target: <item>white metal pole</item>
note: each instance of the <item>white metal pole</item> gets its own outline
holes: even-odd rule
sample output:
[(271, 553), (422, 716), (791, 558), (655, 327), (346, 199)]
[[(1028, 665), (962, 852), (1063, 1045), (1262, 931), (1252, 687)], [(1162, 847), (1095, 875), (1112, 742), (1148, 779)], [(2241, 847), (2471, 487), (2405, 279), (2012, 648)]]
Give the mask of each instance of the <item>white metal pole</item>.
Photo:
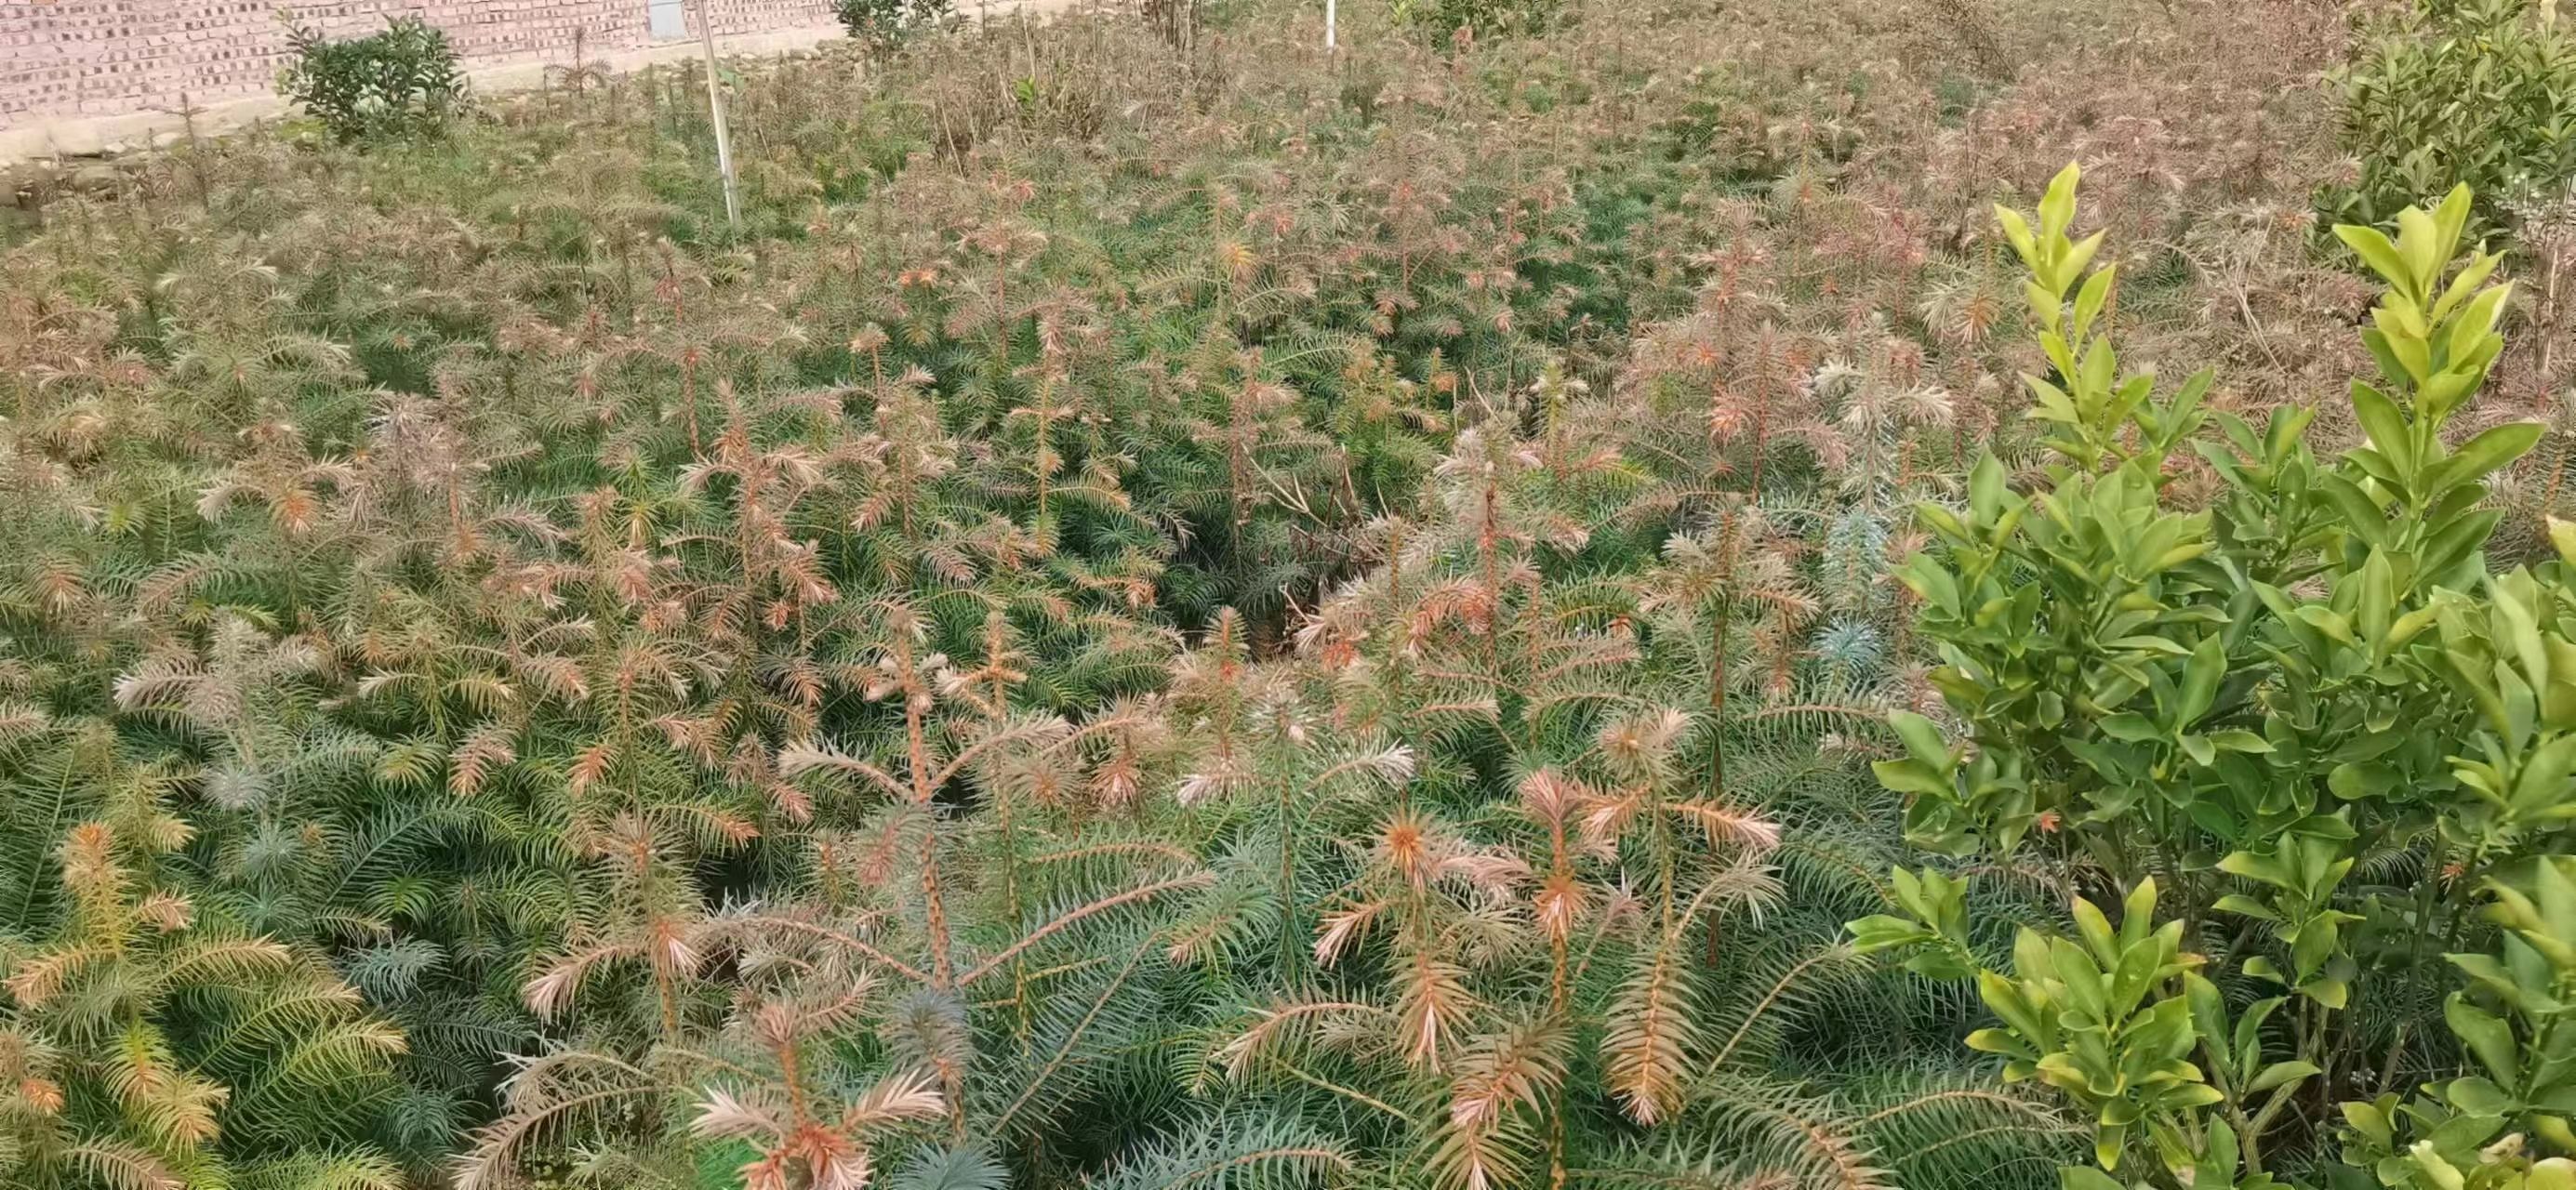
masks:
[(1328, 53), (1336, 49), (1336, 34), (1337, 0), (1325, 0), (1325, 25), (1324, 46)]
[(708, 95), (729, 229), (739, 233), (740, 217), (736, 173), (730, 149), (729, 130), (724, 106), (712, 31), (708, 0), (697, 0), (697, 12), (706, 66)]

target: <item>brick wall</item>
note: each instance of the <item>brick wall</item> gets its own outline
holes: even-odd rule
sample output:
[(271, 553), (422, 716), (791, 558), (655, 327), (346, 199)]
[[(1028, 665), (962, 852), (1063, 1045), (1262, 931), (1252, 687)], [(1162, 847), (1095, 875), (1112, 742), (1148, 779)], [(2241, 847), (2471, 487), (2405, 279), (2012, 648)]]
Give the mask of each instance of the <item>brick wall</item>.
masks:
[[(279, 10), (338, 37), (368, 33), (392, 17), (414, 12), (446, 31), (469, 67), (535, 61), (570, 63), (577, 31), (587, 53), (626, 49), (648, 44), (648, 0), (345, 0), (329, 3), (264, 0), (0, 0), (0, 127), (48, 119), (179, 109), (182, 95), (198, 105), (270, 92), (287, 46)], [(720, 36), (828, 24), (832, 18), (827, 0), (705, 0)]]

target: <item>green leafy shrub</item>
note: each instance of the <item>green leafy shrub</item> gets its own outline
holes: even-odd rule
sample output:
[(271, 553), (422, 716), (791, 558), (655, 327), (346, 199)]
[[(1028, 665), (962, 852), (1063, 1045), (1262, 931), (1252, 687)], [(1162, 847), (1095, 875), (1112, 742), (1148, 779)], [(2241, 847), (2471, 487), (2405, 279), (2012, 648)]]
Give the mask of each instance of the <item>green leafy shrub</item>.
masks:
[[(2576, 527), (2558, 527), (2561, 561), (2490, 575), (2483, 550), (2500, 514), (2484, 507), (2491, 480), (2537, 441), (2537, 423), (2505, 422), (2450, 446), (2446, 429), (2468, 406), (2504, 344), (2496, 329), (2510, 287), (2486, 284), (2500, 258), (2474, 252), (2453, 270), (2472, 199), (2460, 186), (2435, 211), (2398, 211), (2396, 238), (2349, 224), (2336, 232), (2387, 285), (2364, 337), (2381, 374), (2350, 389), (2364, 444), (2325, 464), (2304, 442), (2311, 409), (2282, 407), (2263, 428), (2201, 407), (2208, 371), (2157, 399), (2153, 375), (2125, 374), (2101, 324), (2115, 269), (2087, 270), (2104, 237), (2071, 238), (2076, 172), (2069, 166), (2030, 221), (2007, 209), (1998, 218), (2032, 277), (2026, 291), (2052, 377), (2027, 377), (2053, 455), (2040, 491), (2020, 496), (1991, 456), (1973, 471), (1967, 508), (1922, 507), (1935, 543), (1902, 572), (1945, 663), (1932, 676), (1961, 730), (1898, 713), (1905, 756), (1878, 764), (1883, 781), (1909, 796), (1908, 834), (1929, 850), (2003, 860), (2038, 849), (2079, 857), (2078, 882), (2126, 895), (2119, 923), (2077, 895), (2069, 932), (2022, 926), (2006, 971), (1975, 952), (1961, 881), (1900, 873), (1898, 911), (1852, 924), (1860, 949), (1901, 954), (1918, 974), (1972, 980), (2001, 1024), (1967, 1040), (2006, 1059), (2003, 1078), (2046, 1083), (2093, 1123), (2095, 1168), (2065, 1171), (2068, 1190), (2144, 1185), (2270, 1187), (2282, 1169), (2320, 1168), (2331, 1186), (2567, 1186), (2576, 1147), (2576, 1041), (2561, 1030), (2576, 983), (2576, 675)], [(2299, 1116), (2342, 1099), (2342, 1166), (2303, 1145)], [(2218, 478), (2216, 498), (2188, 508), (2172, 492), (2189, 451)], [(2431, 1061), (2404, 1065), (2410, 1036)]]
[(295, 57), (279, 79), (279, 92), (303, 106), (343, 142), (435, 133), (463, 108), (468, 88), (456, 54), (445, 33), (413, 15), (391, 20), (385, 30), (365, 38), (329, 40), (318, 29), (295, 27), (288, 33)]
[(888, 48), (921, 31), (935, 27), (953, 14), (952, 0), (834, 0), (834, 14), (850, 36), (880, 49)]
[(2360, 167), (2354, 184), (2330, 192), (2324, 204), (2333, 218), (2372, 224), (2383, 224), (2416, 196), (2466, 183), (2482, 198), (2481, 219), (2496, 218), (2492, 204), (2555, 188), (2576, 174), (2576, 43), (2554, 21), (2554, 7), (2525, 0), (2418, 0), (2404, 15), (2369, 35), (2342, 75), (2344, 143)]
[(1561, 0), (1397, 0), (1393, 10), (1398, 19), (1435, 36), (1449, 36), (1462, 29), (1478, 37), (1543, 32), (1556, 22), (1562, 10)]

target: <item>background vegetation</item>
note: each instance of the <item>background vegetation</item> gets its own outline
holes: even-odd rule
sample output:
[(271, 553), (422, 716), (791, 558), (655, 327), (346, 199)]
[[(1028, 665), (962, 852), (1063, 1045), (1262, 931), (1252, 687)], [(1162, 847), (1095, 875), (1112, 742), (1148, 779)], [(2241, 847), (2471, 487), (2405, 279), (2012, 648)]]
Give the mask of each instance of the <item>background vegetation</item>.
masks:
[[(2566, 60), (2544, 11), (2362, 15), (2302, 2), (1347, 5), (1333, 56), (1314, 12), (1258, 3), (905, 33), (751, 68), (728, 82), (745, 226), (725, 224), (701, 73), (578, 73), (450, 117), (399, 103), (401, 130), (279, 128), (150, 157), (114, 192), (47, 195), (0, 270), (0, 1057), (0, 1179), (17, 1186), (172, 1187), (1862, 1187), (2562, 1184), (2566, 910), (2542, 881), (2564, 834), (2565, 768), (2488, 814), (2454, 755), (2511, 770), (2567, 712), (2550, 681), (2562, 595), (2549, 536), (2575, 431), (2560, 373), (2566, 170), (2549, 145), (2472, 170), (2434, 102), (2465, 72), (2542, 103)], [(2012, 996), (2063, 1006), (2082, 973), (2122, 980), (2122, 1011), (2015, 1021)], [(2486, 20), (2519, 66), (2463, 66), (2420, 22)], [(2480, 189), (2385, 243), (2322, 230), (2440, 200), (2455, 173)], [(2462, 1090), (2489, 1018), (2508, 1030), (2511, 1072)], [(2004, 1082), (2076, 1067), (2116, 1038), (2137, 1068)]]

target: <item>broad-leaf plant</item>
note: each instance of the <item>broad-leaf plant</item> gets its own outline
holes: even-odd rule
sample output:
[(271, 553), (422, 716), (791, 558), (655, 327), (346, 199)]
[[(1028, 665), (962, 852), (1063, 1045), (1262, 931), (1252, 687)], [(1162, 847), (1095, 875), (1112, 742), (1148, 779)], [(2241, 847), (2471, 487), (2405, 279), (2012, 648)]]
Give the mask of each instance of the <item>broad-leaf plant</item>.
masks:
[[(1941, 717), (1895, 713), (1903, 755), (1876, 765), (1883, 783), (1906, 796), (1909, 839), (1955, 864), (1894, 874), (1891, 912), (1851, 923), (1858, 949), (1893, 955), (1922, 977), (1969, 981), (1997, 1021), (1965, 1044), (2003, 1057), (2004, 1081), (2036, 1080), (2091, 1122), (2091, 1162), (2062, 1169), (2066, 1190), (2304, 1185), (2461, 1190), (2576, 1186), (2576, 876), (2576, 585), (2576, 525), (2552, 525), (2556, 559), (2497, 569), (2488, 485), (2538, 440), (2538, 424), (2481, 418), (2472, 403), (2500, 352), (2509, 285), (2491, 281), (2500, 257), (2461, 245), (2473, 202), (2466, 186), (2382, 229), (2342, 225), (2335, 234), (2385, 285), (2361, 335), (2377, 368), (2348, 392), (2356, 445), (2326, 458), (2309, 444), (2316, 408), (2282, 405), (2261, 425), (2209, 407), (2210, 371), (2173, 384), (2124, 364), (2110, 340), (2117, 267), (2094, 264), (2104, 234), (2075, 239), (2077, 169), (2067, 167), (2031, 216), (1999, 208), (2000, 229), (2029, 272), (2024, 289), (2047, 373), (2025, 377), (2050, 462), (2018, 477), (1990, 453), (1973, 471), (1964, 506), (1923, 505), (1928, 541), (1900, 576), (1920, 601), (1918, 629), (1937, 650)], [(2070, 873), (2065, 927), (2020, 926), (2005, 955), (1974, 910), (1974, 880)], [(2337, 1154), (2290, 1166), (2272, 1154), (2314, 1150)]]

